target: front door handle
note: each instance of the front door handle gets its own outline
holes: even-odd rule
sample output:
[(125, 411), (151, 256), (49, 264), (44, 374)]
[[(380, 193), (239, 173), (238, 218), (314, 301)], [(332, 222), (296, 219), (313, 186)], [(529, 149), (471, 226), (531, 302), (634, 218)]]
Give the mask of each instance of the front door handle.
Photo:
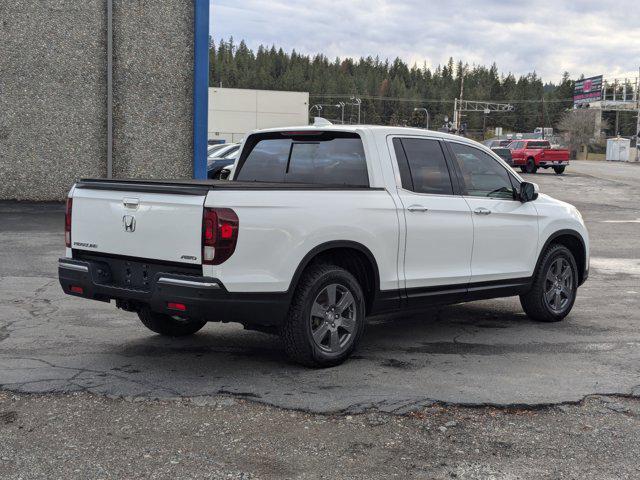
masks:
[(407, 208), (407, 210), (410, 212), (427, 212), (428, 210), (427, 208), (421, 205), (412, 205)]
[(483, 207), (481, 207), (474, 210), (474, 213), (478, 215), (489, 215), (492, 213), (491, 210), (488, 209)]

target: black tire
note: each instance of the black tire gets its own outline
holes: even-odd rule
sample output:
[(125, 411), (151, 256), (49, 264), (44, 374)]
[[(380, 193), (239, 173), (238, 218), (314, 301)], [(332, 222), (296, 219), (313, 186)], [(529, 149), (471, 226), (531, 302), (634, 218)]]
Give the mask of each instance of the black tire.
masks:
[(522, 165), (524, 166), (520, 166), (520, 171), (523, 173), (527, 173), (527, 169), (526, 165)]
[[(291, 360), (308, 367), (321, 368), (335, 366), (344, 362), (354, 351), (362, 336), (365, 324), (365, 305), (363, 291), (357, 279), (350, 273), (339, 266), (327, 264), (314, 264), (305, 271), (295, 291), (287, 317), (280, 330), (280, 334), (287, 354)], [(341, 300), (346, 292), (351, 293), (353, 301), (348, 313), (352, 318), (342, 318), (342, 312), (336, 313), (335, 322), (331, 327), (333, 321), (323, 316), (312, 316), (312, 307), (318, 303), (320, 296), (335, 285), (340, 289)], [(314, 339), (312, 331), (316, 323), (316, 334), (321, 334), (321, 328), (329, 329), (322, 338), (328, 338), (327, 342), (330, 343), (335, 331), (339, 341), (339, 351), (332, 352), (330, 344), (324, 347)], [(344, 320), (348, 320), (353, 331), (349, 332), (339, 325)], [(325, 315), (329, 315), (332, 306), (327, 302)], [(341, 302), (337, 301), (335, 307)]]
[(529, 158), (526, 165), (525, 169), (525, 173), (534, 174), (537, 172), (538, 168), (535, 164), (535, 160), (533, 158)]
[(207, 322), (205, 320), (183, 319), (178, 319), (168, 315), (157, 313), (145, 308), (137, 313), (142, 323), (150, 330), (163, 336), (176, 337), (180, 337), (192, 335), (202, 329)]
[[(534, 275), (533, 285), (531, 290), (525, 294), (520, 296), (520, 302), (525, 312), (531, 319), (541, 322), (557, 322), (563, 320), (571, 311), (575, 302), (578, 285), (578, 271), (576, 262), (571, 251), (561, 244), (551, 244), (544, 254), (537, 270)], [(560, 298), (560, 304), (556, 310), (545, 295), (552, 292), (554, 283), (548, 279), (548, 275), (554, 276), (554, 266), (558, 266), (557, 261), (562, 264), (566, 262), (567, 266), (571, 271), (571, 286), (564, 285), (566, 292), (566, 304), (561, 295), (555, 299)], [(557, 288), (563, 288), (559, 284)]]
[(565, 172), (566, 167), (564, 166), (556, 166), (558, 167), (553, 167), (553, 171), (554, 170), (556, 174), (561, 175)]

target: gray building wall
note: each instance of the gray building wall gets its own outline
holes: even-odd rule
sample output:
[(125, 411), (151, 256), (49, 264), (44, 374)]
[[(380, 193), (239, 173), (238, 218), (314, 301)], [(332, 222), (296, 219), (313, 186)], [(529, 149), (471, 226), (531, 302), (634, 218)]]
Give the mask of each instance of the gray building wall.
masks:
[[(40, 0), (29, 2), (21, 0), (0, 0), (0, 199), (33, 200), (62, 200), (75, 180), (82, 177), (104, 177), (106, 173), (106, 0)], [(187, 178), (192, 177), (193, 139), (193, 2), (181, 0), (114, 0), (114, 177)]]

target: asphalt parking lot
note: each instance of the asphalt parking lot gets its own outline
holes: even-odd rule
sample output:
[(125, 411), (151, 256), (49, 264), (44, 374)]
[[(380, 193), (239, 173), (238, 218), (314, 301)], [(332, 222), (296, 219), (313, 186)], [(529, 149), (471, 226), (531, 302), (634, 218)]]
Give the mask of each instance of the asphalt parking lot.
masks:
[(530, 177), (540, 184), (542, 191), (575, 204), (584, 214), (592, 240), (592, 278), (580, 289), (576, 306), (566, 322), (547, 325), (531, 322), (524, 315), (516, 298), (488, 301), (448, 307), (415, 316), (373, 319), (356, 356), (344, 365), (330, 370), (309, 370), (288, 363), (277, 338), (244, 330), (238, 325), (210, 324), (192, 339), (165, 339), (145, 330), (135, 315), (117, 310), (114, 306), (64, 296), (57, 281), (56, 261), (62, 250), (62, 209), (56, 205), (2, 205), (3, 228), (0, 238), (0, 300), (3, 309), (0, 318), (0, 385), (17, 392), (88, 392), (107, 395), (152, 398), (191, 397), (224, 394), (239, 396), (276, 406), (322, 413), (344, 411), (356, 413), (371, 408), (401, 413), (438, 401), (469, 405), (537, 405), (579, 400), (590, 394), (638, 394), (640, 390), (640, 241), (640, 169), (637, 165), (580, 163), (563, 176), (545, 172)]
[[(58, 419), (60, 436), (78, 420), (75, 412), (109, 411), (136, 430), (144, 418), (153, 423), (154, 415), (181, 415), (196, 407), (233, 430), (246, 442), (252, 431), (259, 438), (270, 437), (268, 418), (293, 425), (285, 434), (280, 422), (277, 435), (306, 435), (303, 425), (320, 435), (313, 422), (335, 422), (352, 434), (371, 437), (359, 446), (343, 446), (363, 450), (385, 448), (384, 431), (367, 431), (370, 416), (382, 412), (411, 415), (384, 421), (400, 440), (393, 461), (382, 470), (382, 456), (369, 466), (389, 475), (406, 475), (411, 470), (390, 468), (410, 451), (404, 417), (420, 423), (410, 427), (424, 433), (419, 448), (427, 449), (429, 437), (443, 448), (423, 461), (418, 479), (454, 475), (465, 478), (501, 478), (562, 477), (575, 459), (574, 441), (585, 441), (582, 452), (599, 451), (589, 437), (571, 440), (565, 470), (540, 463), (534, 470), (518, 470), (513, 461), (535, 456), (535, 442), (548, 446), (560, 435), (570, 435), (570, 425), (581, 425), (607, 449), (626, 454), (614, 474), (597, 478), (632, 478), (640, 473), (631, 458), (637, 458), (640, 371), (640, 165), (576, 161), (563, 176), (545, 172), (527, 177), (539, 184), (543, 192), (576, 205), (585, 217), (591, 236), (591, 279), (581, 288), (572, 314), (561, 324), (539, 324), (528, 321), (515, 298), (452, 306), (414, 316), (371, 319), (360, 349), (348, 363), (329, 370), (308, 370), (288, 363), (277, 338), (243, 330), (240, 326), (211, 324), (192, 339), (168, 340), (149, 333), (132, 314), (119, 311), (113, 306), (63, 296), (57, 281), (56, 262), (62, 251), (62, 207), (54, 205), (0, 203), (0, 388), (0, 434), (11, 440), (5, 448), (7, 472), (17, 472), (14, 455), (21, 447), (18, 423), (25, 429), (39, 418)], [(505, 417), (496, 430), (514, 445), (527, 443), (518, 427), (532, 435), (528, 450), (500, 457), (501, 445), (490, 448), (495, 467), (478, 471), (487, 445), (472, 446), (492, 431), (475, 432), (471, 426), (452, 443), (436, 436), (458, 430), (443, 425), (491, 424), (496, 415)], [(285, 468), (301, 460), (284, 456), (281, 475), (271, 468), (243, 467), (241, 458), (222, 465), (220, 471), (239, 478), (305, 476)], [(607, 416), (618, 412), (620, 425), (609, 432)], [(99, 476), (97, 470), (68, 471), (71, 476)], [(263, 419), (250, 428), (239, 422), (242, 416)], [(191, 431), (189, 416), (173, 440)], [(542, 424), (531, 426), (518, 412), (533, 416)], [(596, 468), (595, 459), (586, 457), (581, 468)], [(160, 477), (173, 471), (149, 466)], [(105, 425), (95, 424), (95, 435), (104, 435)], [(143, 409), (137, 424), (132, 409)], [(317, 441), (340, 444), (329, 436)], [(494, 406), (499, 410), (463, 407)], [(565, 431), (553, 430), (566, 421)]]

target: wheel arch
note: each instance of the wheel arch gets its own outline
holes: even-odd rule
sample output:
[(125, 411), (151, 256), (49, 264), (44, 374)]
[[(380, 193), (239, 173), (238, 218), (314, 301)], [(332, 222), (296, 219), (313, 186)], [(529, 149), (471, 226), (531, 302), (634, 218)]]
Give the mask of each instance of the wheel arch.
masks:
[(304, 256), (295, 271), (287, 292), (292, 296), (304, 271), (315, 262), (326, 260), (335, 263), (349, 271), (358, 279), (365, 294), (367, 313), (371, 312), (374, 307), (374, 303), (380, 292), (380, 276), (377, 262), (371, 251), (364, 245), (355, 241), (337, 240), (324, 243), (315, 247)]
[(569, 229), (562, 229), (554, 232), (548, 237), (540, 252), (536, 265), (535, 272), (537, 272), (545, 252), (551, 244), (561, 244), (568, 248), (574, 256), (578, 268), (579, 282), (581, 286), (586, 280), (588, 275), (587, 254), (585, 242), (582, 236), (578, 231)]

